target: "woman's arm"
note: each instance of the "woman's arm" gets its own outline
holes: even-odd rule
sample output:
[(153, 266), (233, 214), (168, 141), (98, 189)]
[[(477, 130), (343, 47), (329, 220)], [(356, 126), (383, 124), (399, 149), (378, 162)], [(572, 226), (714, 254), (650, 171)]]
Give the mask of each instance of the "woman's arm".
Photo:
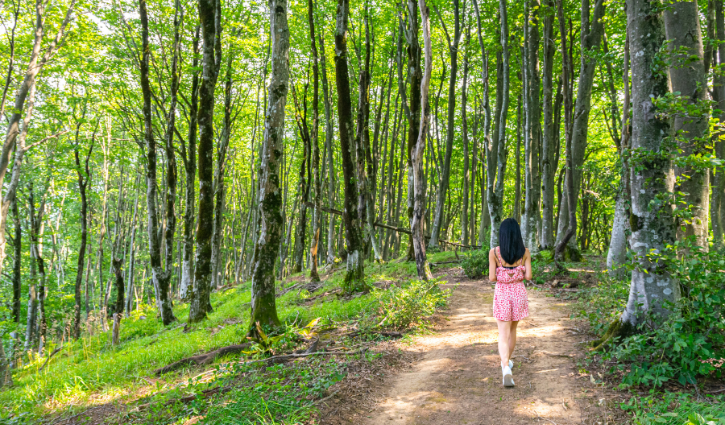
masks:
[(489, 251), (489, 281), (494, 282), (498, 281), (497, 280), (496, 275), (496, 270), (497, 264), (496, 257), (494, 252), (494, 248)]
[(531, 255), (529, 249), (527, 248), (524, 256), (525, 258), (525, 280), (529, 281), (533, 279), (533, 275), (531, 261)]

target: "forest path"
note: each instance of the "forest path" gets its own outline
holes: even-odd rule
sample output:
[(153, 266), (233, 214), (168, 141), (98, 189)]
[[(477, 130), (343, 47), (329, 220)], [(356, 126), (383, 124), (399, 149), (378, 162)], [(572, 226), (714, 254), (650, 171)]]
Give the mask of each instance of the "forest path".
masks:
[(366, 423), (371, 425), (388, 424), (514, 424), (531, 423), (576, 424), (585, 423), (585, 417), (582, 413), (595, 395), (583, 387), (589, 382), (576, 379), (575, 357), (582, 357), (582, 339), (573, 321), (569, 319), (567, 304), (552, 297), (546, 297), (547, 292), (528, 288), (530, 316), (518, 325), (518, 342), (513, 356), (515, 388), (504, 388), (497, 347), (497, 325), (492, 313), (493, 287), (487, 281), (467, 279), (459, 269), (451, 269), (441, 278), (448, 280), (454, 291), (443, 314), (446, 322), (438, 332), (415, 338), (414, 348), (424, 354), (408, 370), (396, 375), (383, 398), (367, 416)]

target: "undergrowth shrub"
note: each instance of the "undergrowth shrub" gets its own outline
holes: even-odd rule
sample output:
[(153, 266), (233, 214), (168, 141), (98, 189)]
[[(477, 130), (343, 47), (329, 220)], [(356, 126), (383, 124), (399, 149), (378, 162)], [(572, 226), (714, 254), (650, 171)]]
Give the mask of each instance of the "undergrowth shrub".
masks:
[[(622, 386), (645, 385), (659, 387), (669, 380), (675, 379), (682, 384), (696, 384), (698, 379), (707, 376), (718, 378), (723, 376), (725, 352), (725, 319), (724, 315), (725, 291), (725, 256), (721, 253), (692, 251), (680, 259), (670, 254), (668, 261), (668, 268), (673, 278), (681, 284), (682, 298), (674, 305), (670, 305), (673, 312), (666, 320), (654, 317), (646, 318), (635, 334), (611, 343), (608, 352), (604, 354), (604, 360), (616, 360), (616, 366), (623, 374)], [(626, 301), (628, 284), (623, 282), (610, 291), (614, 294), (603, 295), (601, 291), (588, 301), (590, 305), (597, 305), (596, 310), (589, 312), (589, 318), (599, 332), (620, 315)]]
[(472, 279), (479, 279), (488, 274), (489, 262), (489, 254), (488, 250), (481, 249), (471, 251), (468, 253), (463, 255), (461, 261), (461, 266), (466, 276)]
[(402, 287), (392, 286), (386, 290), (377, 290), (373, 293), (379, 303), (379, 318), (378, 327), (388, 327), (396, 329), (406, 329), (412, 325), (421, 324), (423, 319), (432, 315), (438, 307), (445, 306), (451, 293), (449, 289), (441, 290), (439, 286), (440, 282), (437, 278), (429, 281), (415, 280), (411, 281)]

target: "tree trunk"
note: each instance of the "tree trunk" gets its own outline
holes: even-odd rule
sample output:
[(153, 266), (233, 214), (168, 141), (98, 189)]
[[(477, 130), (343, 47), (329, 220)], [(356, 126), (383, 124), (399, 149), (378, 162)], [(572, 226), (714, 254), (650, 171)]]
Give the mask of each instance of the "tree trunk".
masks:
[[(523, 225), (521, 214), (521, 165), (520, 156), (521, 134), (521, 126), (522, 110), (523, 96), (520, 95), (518, 99), (517, 112), (517, 121), (516, 142), (515, 155), (516, 167), (515, 194), (513, 210), (513, 217), (515, 220)], [(528, 168), (525, 172), (525, 182), (529, 183), (530, 175)]]
[(525, 149), (526, 185), (524, 213), (525, 217), (522, 231), (525, 245), (533, 252), (537, 251), (539, 244), (537, 240), (537, 227), (540, 215), (540, 197), (541, 179), (539, 169), (539, 145), (541, 129), (540, 125), (541, 115), (539, 91), (540, 93), (539, 60), (539, 10), (541, 5), (539, 0), (529, 0), (529, 13), (526, 17), (527, 21), (527, 41), (526, 50), (527, 56), (526, 81), (525, 94), (527, 107), (525, 113)]
[(203, 45), (202, 61), (203, 65), (201, 84), (199, 90), (199, 110), (197, 115), (199, 130), (198, 162), (199, 182), (199, 204), (198, 221), (196, 233), (195, 274), (190, 303), (189, 323), (202, 321), (212, 309), (210, 299), (212, 266), (211, 261), (212, 248), (211, 244), (214, 217), (213, 174), (214, 132), (213, 126), (214, 116), (214, 93), (221, 61), (221, 7), (220, 0), (198, 0), (198, 10), (201, 26)]
[[(461, 134), (463, 146), (463, 187), (462, 200), (461, 223), (461, 239), (463, 245), (469, 245), (468, 223), (469, 219), (468, 215), (469, 193), (469, 142), (468, 138), (467, 105), (468, 64), (468, 57), (465, 53), (463, 64), (463, 76), (461, 96)], [(470, 37), (470, 31), (467, 31), (465, 44), (467, 47)]]
[(146, 195), (147, 200), (149, 259), (152, 273), (152, 278), (157, 300), (159, 311), (163, 324), (167, 325), (176, 320), (173, 313), (168, 291), (171, 275), (168, 269), (164, 270), (161, 260), (161, 251), (160, 236), (158, 228), (157, 195), (156, 191), (157, 183), (156, 169), (157, 165), (156, 141), (153, 134), (151, 103), (151, 90), (149, 80), (149, 61), (148, 20), (146, 0), (139, 0), (139, 10), (142, 27), (142, 41), (143, 57), (140, 64), (141, 78), (141, 86), (143, 94), (144, 137), (146, 146)]
[(461, 36), (460, 13), (459, 0), (453, 0), (455, 22), (453, 38), (448, 35), (448, 46), (450, 57), (451, 68), (449, 80), (448, 95), (448, 114), (447, 123), (446, 146), (444, 160), (442, 166), (440, 182), (437, 193), (436, 206), (433, 223), (431, 227), (431, 235), (429, 246), (437, 249), (439, 245), (439, 235), (443, 221), (443, 211), (450, 179), (450, 167), (455, 129), (456, 93), (456, 80), (458, 68), (458, 60), (459, 44)]
[(624, 99), (622, 111), (621, 140), (619, 144), (620, 154), (622, 161), (622, 168), (619, 192), (617, 196), (607, 259), (607, 267), (610, 276), (617, 278), (625, 278), (628, 271), (624, 267), (628, 245), (627, 236), (631, 231), (629, 224), (631, 191), (629, 177), (630, 172), (625, 155), (625, 149), (629, 149), (629, 131), (630, 125), (629, 118), (630, 96), (629, 63), (629, 41), (628, 38), (625, 43), (623, 70)]
[[(191, 289), (193, 288), (194, 270), (193, 264), (194, 252), (195, 207), (196, 151), (198, 100), (199, 72), (193, 74), (192, 80), (191, 101), (189, 112), (188, 148), (182, 143), (182, 154), (184, 158), (185, 176), (185, 203), (184, 226), (184, 248), (182, 264), (182, 275), (179, 287), (179, 297), (183, 300), (189, 299)], [(200, 26), (197, 26), (193, 43), (193, 54), (192, 68), (198, 69), (199, 38)]]
[(343, 219), (344, 223), (347, 249), (347, 272), (342, 286), (346, 292), (353, 292), (367, 289), (364, 277), (364, 264), (360, 226), (360, 221), (364, 218), (358, 216), (358, 211), (356, 207), (358, 192), (355, 182), (355, 170), (352, 155), (354, 140), (353, 136), (352, 107), (349, 82), (347, 41), (349, 6), (349, 0), (338, 0), (336, 19), (335, 44), (335, 60), (336, 80), (338, 95), (338, 114), (340, 138), (340, 152), (345, 183), (344, 188), (344, 202)]
[[(584, 155), (587, 147), (588, 127), (588, 121), (591, 108), (591, 97), (597, 60), (597, 54), (581, 54), (578, 88), (573, 116), (571, 135), (571, 149), (572, 157), (571, 173), (567, 172), (567, 176), (571, 175), (573, 191), (567, 191), (567, 199), (571, 194), (573, 199), (568, 199), (567, 206), (569, 217), (576, 219), (576, 208), (580, 189), (582, 172), (581, 168), (584, 163)], [(600, 47), (604, 28), (602, 19), (605, 13), (605, 5), (603, 0), (597, 0), (594, 9), (594, 14), (590, 25), (589, 17), (590, 9), (589, 0), (582, 0), (581, 29), (582, 27), (580, 44), (583, 52), (597, 52)], [(569, 233), (571, 233), (571, 229), (562, 230), (560, 225), (560, 232), (557, 236), (557, 245), (561, 244), (561, 240)], [(575, 231), (570, 238), (571, 243), (570, 248), (576, 250)], [(570, 219), (568, 224), (569, 228), (572, 224)], [(568, 188), (569, 183), (565, 182)]]
[[(419, 8), (421, 16), (421, 25), (423, 30), (424, 46), (424, 72), (420, 84), (420, 102), (421, 110), (419, 134), (412, 156), (412, 163), (414, 186), (414, 210), (411, 225), (411, 230), (418, 277), (424, 280), (429, 280), (433, 278), (427, 261), (424, 232), (425, 198), (426, 181), (423, 172), (423, 161), (429, 122), (429, 92), (432, 69), (432, 44), (430, 30), (429, 10), (426, 4), (426, 0), (419, 0)], [(411, 28), (418, 28), (412, 24), (417, 19), (416, 14), (409, 1), (409, 14), (411, 21)], [(464, 78), (464, 91), (465, 89), (465, 76)]]
[[(682, 156), (694, 159), (708, 154), (710, 141), (707, 135), (709, 128), (709, 113), (707, 85), (699, 9), (696, 1), (677, 1), (664, 11), (665, 30), (673, 62), (669, 69), (671, 88), (683, 104), (681, 107), (698, 110), (694, 115), (684, 116), (678, 113), (674, 119), (674, 132)], [(709, 189), (710, 171), (691, 164), (675, 167), (677, 182), (674, 193), (683, 192), (685, 204), (677, 203), (677, 209), (692, 209), (692, 217), (678, 227), (677, 238), (681, 241), (690, 236), (695, 236), (694, 246), (707, 252), (709, 247), (708, 240)]]
[(118, 258), (112, 258), (112, 264), (113, 272), (115, 276), (115, 286), (117, 294), (116, 296), (116, 300), (114, 304), (114, 309), (113, 314), (121, 316), (124, 310), (124, 303), (125, 295), (124, 288), (123, 269), (122, 271), (123, 260)]
[(553, 77), (554, 57), (556, 49), (554, 35), (554, 0), (546, 0), (547, 11), (544, 20), (543, 102), (544, 124), (542, 155), (542, 188), (543, 192), (542, 201), (542, 237), (540, 241), (542, 249), (552, 249), (554, 245), (554, 210), (555, 176), (558, 165), (555, 161), (555, 155), (559, 141), (558, 134), (555, 130), (553, 103)]
[[(21, 162), (25, 148), (24, 143), (20, 148), (16, 148), (16, 143), (21, 132), (20, 123), (25, 107), (26, 100), (30, 99), (29, 104), (33, 102), (37, 78), (46, 63), (52, 59), (64, 43), (60, 42), (70, 21), (74, 14), (76, 0), (71, 0), (63, 20), (59, 26), (55, 37), (45, 46), (41, 46), (45, 32), (45, 8), (48, 3), (41, 0), (36, 0), (35, 9), (35, 22), (34, 39), (23, 80), (17, 88), (12, 113), (9, 118), (4, 142), (0, 151), (0, 188), (4, 187), (4, 179), (8, 169), (11, 152), (15, 149), (16, 155), (21, 154), (19, 158)], [(8, 187), (0, 205), (0, 274), (6, 255), (6, 225), (10, 205), (14, 198), (19, 178), (20, 167), (15, 178), (15, 170), (13, 170), (13, 181)], [(32, 106), (29, 106), (26, 112), (22, 131), (26, 133), (32, 114)]]
[(174, 140), (177, 99), (180, 78), (178, 70), (178, 60), (180, 45), (179, 41), (181, 20), (180, 1), (176, 0), (175, 5), (174, 28), (174, 39), (171, 69), (171, 79), (170, 102), (167, 119), (167, 127), (165, 136), (166, 174), (165, 212), (166, 224), (164, 231), (165, 265), (168, 278), (166, 283), (167, 293), (164, 297), (168, 297), (168, 289), (173, 273), (173, 257), (174, 239), (176, 228), (176, 218), (175, 209), (177, 186), (177, 166), (173, 140)]
[(500, 82), (497, 86), (497, 102), (496, 109), (497, 125), (494, 135), (493, 143), (488, 145), (488, 168), (487, 189), (488, 207), (491, 221), (490, 240), (489, 247), (496, 247), (499, 243), (498, 233), (500, 224), (502, 220), (502, 212), (504, 192), (504, 183), (506, 163), (506, 125), (509, 100), (509, 55), (508, 42), (509, 38), (507, 16), (507, 0), (499, 0), (500, 36), (501, 50), (499, 54), (500, 62), (499, 68)]
[(22, 262), (22, 229), (17, 202), (17, 198), (14, 198), (11, 204), (14, 228), (13, 245), (13, 282), (13, 293), (12, 316), (13, 320), (16, 324), (20, 324), (20, 318), (22, 282), (22, 274), (21, 270)]
[(657, 195), (667, 193), (666, 180), (671, 164), (667, 153), (662, 150), (670, 131), (669, 119), (659, 114), (653, 100), (668, 93), (668, 78), (664, 72), (652, 72), (659, 51), (665, 40), (665, 29), (656, 4), (647, 0), (628, 0), (627, 10), (630, 50), (637, 53), (632, 55), (632, 131), (631, 146), (634, 151), (642, 152), (645, 163), (637, 163), (633, 158), (630, 169), (632, 206), (630, 220), (632, 231), (630, 241), (635, 257), (635, 268), (632, 272), (629, 300), (620, 320), (624, 325), (635, 326), (643, 320), (643, 313), (648, 312), (659, 314), (662, 321), (670, 312), (664, 303), (677, 301), (680, 296), (679, 283), (671, 278), (665, 263), (650, 253), (664, 251), (666, 246), (674, 243), (677, 234), (670, 204), (655, 202)]
[(285, 108), (289, 83), (288, 53), (289, 49), (289, 31), (287, 17), (287, 0), (270, 0), (270, 34), (272, 43), (271, 50), (271, 78), (268, 90), (269, 102), (265, 118), (265, 129), (261, 155), (259, 195), (261, 216), (259, 237), (255, 249), (255, 260), (252, 278), (252, 289), (250, 333), (255, 334), (255, 324), (277, 327), (280, 323), (277, 315), (275, 299), (275, 284), (274, 267), (282, 232), (283, 221), (281, 208), (282, 202), (279, 174), (279, 167), (284, 150), (284, 128)]
[[(75, 301), (73, 326), (72, 335), (77, 340), (80, 336), (81, 308), (81, 289), (87, 244), (88, 234), (88, 206), (86, 189), (91, 179), (89, 164), (90, 157), (93, 150), (93, 141), (92, 141), (85, 159), (85, 167), (81, 169), (81, 163), (79, 155), (79, 132), (84, 119), (80, 119), (76, 126), (74, 153), (75, 162), (78, 179), (78, 184), (81, 201), (80, 221), (81, 229), (81, 239), (78, 254), (77, 269), (74, 288), (75, 290), (74, 297)], [(83, 115), (85, 116), (85, 106)]]
[[(322, 32), (318, 33), (318, 39), (320, 47), (320, 69), (322, 76), (322, 85), (325, 121), (325, 149), (327, 153), (328, 197), (328, 207), (332, 209), (335, 205), (335, 193), (336, 171), (334, 165), (334, 152), (332, 143), (333, 137), (333, 121), (331, 99), (328, 87), (329, 85), (327, 77), (325, 47)], [(327, 249), (327, 263), (332, 264), (335, 258), (334, 247), (335, 234), (334, 230), (335, 226), (334, 219), (330, 218), (328, 222)]]
[[(721, 250), (725, 247), (725, 173), (719, 172), (714, 174), (711, 205), (711, 211), (713, 235), (713, 248)], [(714, 1), (715, 7), (716, 37), (719, 42), (718, 47), (718, 64), (721, 65), (725, 64), (725, 19), (723, 11), (723, 3), (719, 1)], [(719, 119), (720, 123), (725, 123), (725, 75), (716, 72), (713, 78), (714, 99), (716, 102), (716, 108), (722, 111), (717, 118)], [(725, 159), (725, 142), (717, 138), (714, 143), (715, 153), (716, 157), (721, 160)]]
[(214, 223), (212, 239), (212, 254), (211, 261), (212, 273), (211, 288), (217, 288), (223, 286), (224, 282), (223, 274), (220, 270), (222, 241), (222, 234), (224, 223), (224, 215), (226, 188), (224, 177), (226, 172), (227, 164), (227, 153), (231, 137), (232, 125), (232, 60), (233, 56), (230, 43), (227, 61), (227, 67), (224, 84), (224, 115), (222, 127), (222, 133), (217, 150), (217, 159), (214, 177), (215, 186), (214, 191), (216, 201), (214, 207)]
[(320, 282), (318, 270), (318, 258), (321, 224), (322, 185), (320, 167), (319, 132), (319, 76), (318, 57), (316, 44), (313, 0), (308, 0), (308, 22), (310, 34), (310, 44), (312, 56), (313, 68), (313, 118), (311, 140), (313, 152), (312, 153), (312, 164), (314, 175), (314, 208), (312, 224), (312, 240), (310, 250), (311, 263), (310, 280), (314, 282)]
[[(475, 10), (477, 20), (478, 36), (480, 46), (482, 54), (482, 78), (484, 86), (483, 91), (484, 125), (484, 133), (482, 147), (482, 151), (484, 158), (482, 162), (481, 171), (482, 176), (481, 181), (481, 192), (482, 208), (478, 239), (479, 243), (484, 247), (485, 235), (486, 230), (490, 225), (490, 216), (488, 208), (487, 195), (487, 186), (483, 184), (486, 179), (489, 165), (488, 162), (490, 155), (489, 149), (492, 149), (492, 141), (490, 132), (491, 128), (491, 114), (489, 97), (490, 89), (488, 67), (488, 58), (483, 40), (483, 36), (479, 6), (476, 0), (472, 0)], [(487, 165), (484, 173), (484, 162)]]

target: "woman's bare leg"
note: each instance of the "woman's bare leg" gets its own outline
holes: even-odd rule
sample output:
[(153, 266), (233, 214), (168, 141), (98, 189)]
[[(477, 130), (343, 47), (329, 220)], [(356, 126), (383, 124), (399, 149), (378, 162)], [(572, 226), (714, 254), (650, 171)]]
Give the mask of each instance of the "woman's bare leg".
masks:
[[(517, 340), (517, 329), (518, 321), (514, 321), (510, 322), (504, 322), (510, 324), (509, 332), (508, 345), (508, 358), (510, 359), (511, 358), (515, 348)], [(506, 360), (508, 364), (508, 359)]]
[[(498, 343), (499, 352), (501, 359), (501, 365), (503, 366), (508, 365), (508, 363), (510, 356), (513, 351), (513, 347), (510, 346), (511, 334), (511, 329), (517, 329), (511, 324), (516, 322), (509, 322), (497, 320), (499, 334)], [(514, 344), (515, 342), (515, 335), (514, 337)]]

